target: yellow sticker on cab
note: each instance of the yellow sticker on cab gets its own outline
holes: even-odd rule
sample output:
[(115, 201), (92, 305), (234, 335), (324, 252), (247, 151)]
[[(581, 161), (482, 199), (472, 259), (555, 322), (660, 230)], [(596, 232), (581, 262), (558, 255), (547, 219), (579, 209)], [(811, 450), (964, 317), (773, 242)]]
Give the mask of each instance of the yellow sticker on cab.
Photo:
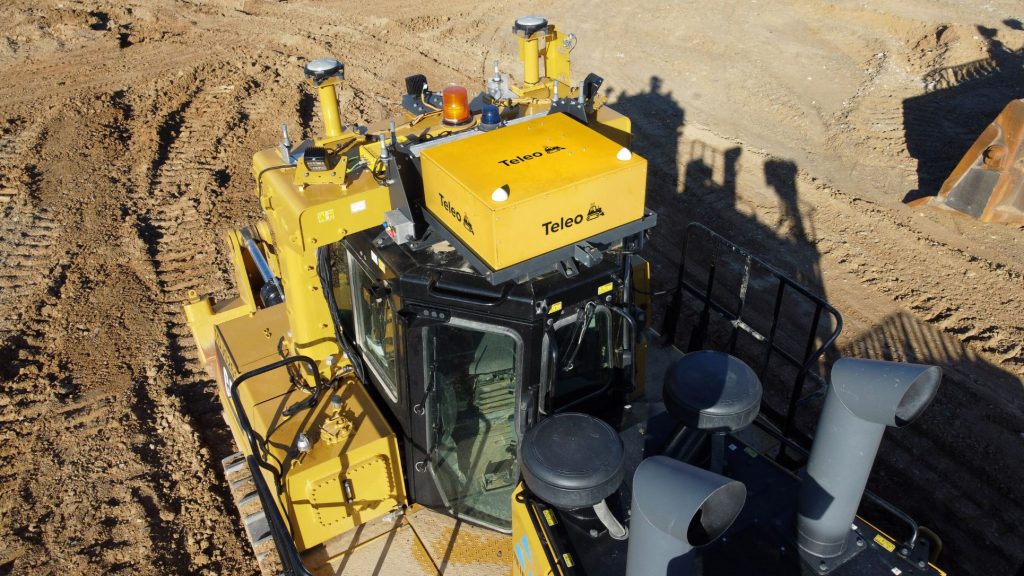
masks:
[(317, 222), (321, 224), (333, 221), (335, 218), (335, 213), (333, 209), (327, 209), (317, 213)]

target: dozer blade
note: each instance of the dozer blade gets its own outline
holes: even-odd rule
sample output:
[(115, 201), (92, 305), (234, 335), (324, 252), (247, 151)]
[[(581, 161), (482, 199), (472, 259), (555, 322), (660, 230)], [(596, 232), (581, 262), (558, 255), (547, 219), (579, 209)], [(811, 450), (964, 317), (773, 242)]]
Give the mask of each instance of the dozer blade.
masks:
[(914, 203), (934, 205), (967, 214), (982, 221), (1024, 224), (1024, 99), (1017, 99), (1010, 102), (990, 125), (982, 133), (943, 184), (937, 196)]

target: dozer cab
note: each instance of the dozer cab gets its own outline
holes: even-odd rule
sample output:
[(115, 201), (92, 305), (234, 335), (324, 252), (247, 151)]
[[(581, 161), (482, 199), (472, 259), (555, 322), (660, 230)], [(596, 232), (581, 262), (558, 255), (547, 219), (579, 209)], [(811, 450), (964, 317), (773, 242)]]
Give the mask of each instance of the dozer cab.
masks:
[[(834, 308), (759, 259), (698, 224), (687, 228), (683, 260), (699, 263), (681, 271), (672, 309), (679, 315), (686, 295), (697, 314), (689, 353), (654, 343), (650, 326), (653, 293), (642, 245), (658, 217), (645, 206), (646, 160), (631, 151), (630, 120), (604, 104), (598, 75), (572, 80), (569, 57), (578, 40), (540, 17), (525, 17), (513, 25), (523, 66), (519, 85), (496, 69), (476, 96), (456, 85), (433, 91), (422, 74), (406, 79), (405, 118), (367, 126), (342, 126), (336, 92), (345, 70), (336, 59), (311, 60), (304, 69), (319, 98), (325, 134), (294, 144), (284, 130), (281, 145), (255, 154), (252, 169), (263, 220), (227, 235), (239, 296), (219, 303), (192, 293), (184, 309), (205, 366), (218, 383), (218, 395), (239, 452), (223, 460), (225, 475), (263, 572), (293, 574), (808, 574), (943, 573), (932, 564), (939, 545), (899, 511), (867, 493), (908, 527), (896, 538), (856, 516), (883, 429), (910, 423), (929, 405), (941, 377), (935, 367), (844, 359), (834, 363), (831, 387), (814, 372), (842, 326)], [(762, 381), (769, 362), (781, 359), (797, 370), (788, 408), (764, 409)], [(806, 399), (805, 383), (824, 400), (823, 430), (811, 448), (796, 430), (795, 409)], [(799, 307), (774, 305), (766, 326), (749, 318), (755, 294), (763, 285), (798, 298)], [(753, 368), (733, 354), (750, 337), (763, 345), (765, 363)], [(716, 278), (743, 277), (739, 309), (723, 300)], [(785, 322), (804, 318), (803, 352), (792, 352)], [(710, 340), (725, 321), (729, 345), (712, 350)]]

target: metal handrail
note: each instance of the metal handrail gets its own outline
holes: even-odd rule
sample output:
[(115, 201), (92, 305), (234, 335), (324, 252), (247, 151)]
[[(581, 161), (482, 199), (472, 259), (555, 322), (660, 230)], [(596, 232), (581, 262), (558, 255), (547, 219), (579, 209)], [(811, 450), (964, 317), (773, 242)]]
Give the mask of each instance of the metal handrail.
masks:
[(296, 576), (313, 576), (304, 566), (284, 519), (281, 515), (274, 497), (260, 469), (268, 470), (274, 477), (280, 496), (282, 472), (260, 457), (256, 433), (252, 430), (250, 421), (237, 392), (241, 384), (252, 378), (293, 363), (302, 363), (307, 365), (314, 377), (316, 389), (321, 391), (323, 383), (315, 361), (306, 356), (298, 355), (285, 358), (242, 374), (230, 384), (229, 389), (238, 424), (249, 445), (251, 454), (246, 458), (263, 510), (268, 520), (274, 542), (285, 574)]
[[(688, 351), (702, 349), (707, 338), (711, 312), (713, 311), (728, 321), (732, 328), (729, 340), (729, 352), (734, 353), (739, 331), (743, 331), (755, 339), (767, 345), (758, 373), (762, 382), (773, 353), (777, 355), (797, 370), (786, 413), (781, 416), (770, 409), (768, 415), (761, 414), (756, 421), (760, 428), (780, 442), (779, 458), (783, 457), (786, 447), (806, 458), (810, 451), (794, 439), (795, 415), (802, 401), (825, 389), (827, 382), (815, 369), (821, 357), (836, 340), (841, 332), (843, 323), (841, 314), (828, 302), (771, 265), (710, 229), (698, 223), (691, 223), (684, 233), (680, 266), (675, 293), (666, 313), (663, 332), (666, 343), (674, 343), (679, 320), (682, 313), (682, 298), (685, 290), (703, 303), (700, 318), (691, 335)], [(811, 304), (814, 308), (802, 359), (795, 357), (775, 343), (782, 307), (783, 298), (787, 290), (792, 290)], [(751, 271), (754, 267), (762, 269), (778, 281), (769, 333), (765, 336), (742, 319), (750, 287)], [(716, 271), (724, 250), (743, 259), (743, 272), (740, 284), (738, 312), (733, 313), (713, 298)], [(713, 242), (706, 284), (702, 287), (686, 279), (687, 250), (693, 248), (693, 236), (699, 233), (706, 235)], [(919, 526), (910, 515), (869, 490), (865, 490), (864, 496), (906, 524), (911, 535), (902, 543), (913, 550), (919, 537)], [(823, 315), (831, 316), (833, 328), (817, 347), (818, 330)], [(805, 397), (801, 396), (807, 377), (819, 383), (819, 389)], [(805, 442), (810, 443), (811, 436), (799, 434)], [(769, 416), (782, 417), (782, 426)]]
[[(767, 412), (775, 418), (780, 419), (783, 432), (788, 436), (795, 434), (794, 424), (798, 407), (805, 400), (824, 390), (827, 382), (816, 370), (820, 358), (834, 343), (840, 334), (843, 324), (841, 314), (823, 298), (766, 262), (705, 226), (695, 222), (688, 225), (684, 233), (679, 271), (673, 298), (668, 307), (662, 332), (667, 343), (674, 343), (682, 309), (683, 293), (689, 293), (703, 303), (699, 320), (692, 333), (687, 351), (702, 350), (707, 339), (711, 311), (723, 317), (732, 327), (729, 339), (728, 352), (734, 354), (738, 335), (740, 331), (767, 345), (757, 373), (763, 381), (772, 357), (778, 357), (797, 370), (785, 414), (781, 414), (769, 408)], [(814, 309), (802, 357), (798, 358), (781, 347), (776, 340), (784, 296), (788, 292), (797, 294)], [(769, 331), (764, 335), (743, 319), (750, 288), (751, 271), (755, 268), (762, 270), (778, 282)], [(716, 275), (722, 257), (731, 253), (742, 259), (743, 267), (739, 291), (739, 308), (735, 313), (713, 298)], [(706, 236), (710, 245), (710, 261), (706, 283), (702, 286), (687, 278), (687, 255), (696, 243), (696, 234)], [(832, 319), (832, 329), (816, 347), (818, 332), (823, 316)], [(805, 398), (803, 391), (807, 378), (816, 381), (819, 387)]]

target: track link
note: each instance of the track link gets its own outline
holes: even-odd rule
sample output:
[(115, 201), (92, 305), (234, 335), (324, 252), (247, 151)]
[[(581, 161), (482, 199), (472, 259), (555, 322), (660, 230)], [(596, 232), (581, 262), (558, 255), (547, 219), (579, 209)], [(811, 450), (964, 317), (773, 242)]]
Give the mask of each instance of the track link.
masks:
[(236, 452), (222, 459), (221, 463), (227, 483), (247, 537), (250, 543), (263, 576), (276, 576), (282, 573), (282, 566), (275, 545), (269, 522), (256, 491), (256, 487), (244, 455), (240, 452)]

